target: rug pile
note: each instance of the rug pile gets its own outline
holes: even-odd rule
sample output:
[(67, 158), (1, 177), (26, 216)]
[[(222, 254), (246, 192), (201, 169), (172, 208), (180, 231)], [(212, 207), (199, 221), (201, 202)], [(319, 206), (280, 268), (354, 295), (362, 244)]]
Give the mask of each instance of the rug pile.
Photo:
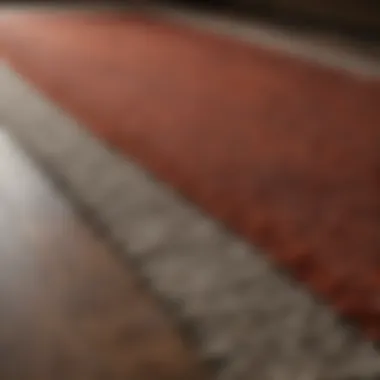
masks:
[(68, 196), (89, 213), (93, 222), (124, 250), (126, 259), (135, 261), (140, 272), (182, 326), (190, 327), (183, 339), (194, 339), (205, 362), (212, 363), (218, 379), (296, 379), (335, 380), (380, 376), (379, 356), (368, 339), (377, 340), (380, 336), (379, 282), (380, 228), (379, 170), (380, 120), (380, 84), (376, 78), (345, 73), (264, 49), (140, 15), (95, 15), (33, 16), (0, 23), (2, 48), (7, 62), (0, 70), (0, 120), (64, 189)]

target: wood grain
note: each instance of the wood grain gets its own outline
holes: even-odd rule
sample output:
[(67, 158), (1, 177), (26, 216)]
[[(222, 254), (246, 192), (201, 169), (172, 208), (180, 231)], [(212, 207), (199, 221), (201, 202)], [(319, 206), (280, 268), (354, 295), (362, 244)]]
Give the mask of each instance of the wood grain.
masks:
[(132, 269), (123, 267), (104, 244), (97, 240), (71, 210), (68, 204), (32, 166), (4, 133), (0, 132), (0, 333), (0, 378), (12, 380), (76, 380), (165, 380), (206, 379), (205, 375), (194, 352), (185, 345), (169, 317), (162, 312), (159, 306), (139, 283)]

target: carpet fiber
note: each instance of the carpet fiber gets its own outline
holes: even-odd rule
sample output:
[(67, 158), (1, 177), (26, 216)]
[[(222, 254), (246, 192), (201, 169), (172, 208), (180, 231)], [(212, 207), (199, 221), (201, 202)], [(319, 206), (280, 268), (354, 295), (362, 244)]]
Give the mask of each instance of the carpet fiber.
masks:
[(109, 14), (104, 16), (39, 16), (5, 20), (0, 24), (5, 55), (16, 68), (93, 131), (170, 183), (212, 215), (255, 243), (266, 248), (269, 255), (330, 302), (342, 314), (358, 321), (369, 337), (380, 339), (379, 279), (380, 221), (379, 175), (380, 121), (380, 86), (378, 80), (345, 74), (315, 66), (286, 56), (144, 17)]
[(380, 361), (373, 345), (347, 326), (328, 308), (317, 301), (302, 287), (274, 268), (262, 251), (232, 234), (215, 221), (207, 217), (164, 184), (159, 182), (132, 161), (111, 150), (28, 85), (9, 68), (4, 66), (0, 68), (0, 122), (48, 172), (85, 214), (97, 231), (108, 231), (107, 238), (117, 244), (129, 268), (132, 260), (140, 276), (147, 280), (148, 286), (183, 329), (184, 338), (192, 341), (205, 363), (214, 368), (217, 380), (251, 380), (255, 378), (262, 380), (334, 380), (375, 379), (380, 373)]

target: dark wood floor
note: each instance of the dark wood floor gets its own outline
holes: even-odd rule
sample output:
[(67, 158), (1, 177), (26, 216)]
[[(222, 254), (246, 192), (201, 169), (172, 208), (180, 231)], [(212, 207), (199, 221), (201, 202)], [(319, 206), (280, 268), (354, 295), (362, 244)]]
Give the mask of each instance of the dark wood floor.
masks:
[(139, 284), (132, 270), (121, 265), (103, 243), (98, 240), (74, 213), (66, 200), (59, 194), (0, 128), (0, 364), (0, 379), (14, 380), (81, 379), (181, 380), (205, 378), (195, 354), (183, 341), (169, 319), (146, 290)]

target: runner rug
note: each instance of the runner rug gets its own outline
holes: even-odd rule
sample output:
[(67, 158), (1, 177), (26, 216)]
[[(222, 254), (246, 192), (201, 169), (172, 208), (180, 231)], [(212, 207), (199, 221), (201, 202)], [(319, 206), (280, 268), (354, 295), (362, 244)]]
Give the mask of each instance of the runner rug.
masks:
[(368, 337), (380, 339), (380, 154), (380, 84), (378, 79), (333, 70), (280, 53), (154, 18), (125, 14), (63, 15), (36, 14), (2, 17), (0, 24), (1, 47), (4, 57), (16, 70), (99, 137), (173, 187), (203, 210), (252, 243), (261, 247), (270, 259), (305, 284), (343, 316), (355, 321)]

